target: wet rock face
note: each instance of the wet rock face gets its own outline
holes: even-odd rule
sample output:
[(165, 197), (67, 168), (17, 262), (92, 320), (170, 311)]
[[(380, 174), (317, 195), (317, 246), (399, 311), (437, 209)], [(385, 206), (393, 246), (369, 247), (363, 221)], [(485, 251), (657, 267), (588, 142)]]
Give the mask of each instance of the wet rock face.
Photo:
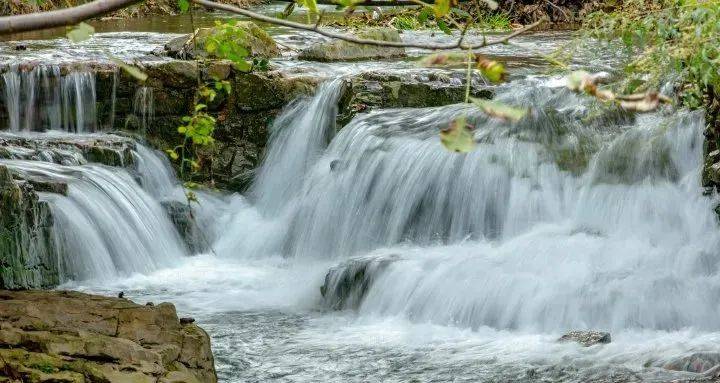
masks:
[(392, 263), (400, 259), (398, 255), (391, 255), (387, 256), (368, 256), (349, 260), (338, 265), (330, 269), (326, 275), (321, 291), (324, 306), (332, 310), (356, 309), (360, 306), (374, 280), (386, 268)]
[(716, 190), (720, 190), (720, 145), (717, 144), (720, 142), (720, 94), (718, 94), (711, 88), (707, 97), (705, 117), (706, 121), (706, 127), (704, 132), (705, 140), (704, 147), (705, 157), (702, 181), (704, 187), (713, 188)]
[[(367, 111), (374, 108), (390, 108), (411, 107), (415, 108), (441, 106), (457, 103), (464, 101), (466, 88), (465, 84), (464, 73), (438, 70), (425, 70), (421, 71), (410, 71), (403, 73), (365, 72), (348, 80), (339, 104), (338, 126), (342, 126), (348, 123), (356, 113)], [(489, 87), (481, 86), (476, 78), (471, 89), (471, 96), (481, 98), (492, 98), (493, 92)]]
[(79, 165), (91, 162), (103, 164), (108, 166), (127, 167), (132, 166), (134, 162), (132, 153), (135, 148), (135, 142), (129, 138), (118, 136), (39, 136), (31, 137), (7, 134), (0, 134), (0, 159), (9, 159), (39, 161), (49, 162), (66, 165)]
[[(144, 134), (151, 145), (160, 150), (172, 148), (182, 144), (184, 138), (177, 133), (178, 126), (182, 125), (181, 117), (191, 114), (198, 83), (212, 83), (213, 79), (228, 80), (232, 89), (229, 95), (219, 92), (215, 100), (208, 106), (208, 110), (218, 120), (214, 135), (216, 143), (213, 147), (202, 148), (199, 153), (202, 168), (194, 182), (212, 183), (217, 187), (235, 191), (242, 191), (245, 183), (239, 181), (246, 174), (259, 165), (267, 140), (268, 127), (282, 108), (298, 96), (312, 93), (319, 80), (306, 76), (289, 76), (277, 71), (245, 73), (235, 70), (227, 60), (213, 60), (199, 65), (194, 61), (173, 61), (148, 64), (144, 69), (149, 78), (143, 85), (125, 74), (119, 74), (116, 84), (113, 72), (97, 73), (98, 102), (100, 119), (108, 117), (113, 109), (116, 117), (114, 124), (115, 128)], [(153, 102), (153, 114), (143, 127), (137, 115), (140, 107), (136, 101), (141, 90), (149, 93)], [(114, 110), (111, 103), (113, 89), (116, 89)]]
[(94, 296), (75, 292), (55, 291), (26, 291), (20, 292), (0, 291), (0, 370), (13, 379), (30, 382), (178, 382), (213, 383), (217, 381), (208, 335), (199, 327), (191, 323), (181, 323), (172, 304), (164, 303), (152, 306), (141, 306), (124, 299)]
[(567, 342), (571, 341), (579, 343), (583, 346), (587, 347), (598, 344), (605, 344), (611, 342), (611, 337), (610, 333), (597, 331), (572, 331), (563, 335), (558, 341), (563, 342)]
[(165, 209), (178, 232), (188, 247), (189, 253), (196, 254), (208, 250), (208, 244), (195, 220), (192, 207), (186, 203), (181, 201), (163, 201), (162, 205)]
[[(336, 40), (316, 44), (301, 51), (298, 58), (302, 60), (327, 62), (334, 61), (345, 61), (394, 58), (406, 56), (404, 48), (363, 45), (356, 44), (345, 41)], [(397, 30), (388, 28), (373, 28), (359, 32), (355, 35), (360, 38), (383, 41), (394, 42), (400, 42), (402, 41)]]
[(10, 171), (0, 164), (0, 288), (5, 289), (40, 288), (49, 288), (59, 283), (58, 261), (60, 258), (57, 252), (52, 233), (53, 222), (49, 207), (45, 202), (40, 201), (33, 185), (25, 180), (14, 180)]
[[(57, 245), (54, 234), (52, 212), (47, 202), (40, 199), (39, 192), (68, 195), (68, 184), (61, 178), (53, 178), (40, 173), (26, 173), (16, 170), (11, 170), (0, 163), (0, 289), (51, 288), (60, 283), (60, 262), (62, 249)], [(134, 164), (133, 151), (136, 143), (129, 138), (118, 136), (21, 136), (2, 133), (0, 137), (0, 160), (6, 159), (40, 161), (68, 165), (80, 165), (92, 162), (110, 166), (129, 167)]]

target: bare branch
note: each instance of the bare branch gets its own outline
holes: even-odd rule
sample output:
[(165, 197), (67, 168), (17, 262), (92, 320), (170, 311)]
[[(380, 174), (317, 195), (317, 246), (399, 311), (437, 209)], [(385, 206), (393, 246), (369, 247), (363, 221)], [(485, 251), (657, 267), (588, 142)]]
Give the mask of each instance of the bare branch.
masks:
[(207, 0), (190, 0), (207, 8), (224, 11), (245, 16), (255, 20), (296, 29), (310, 31), (331, 38), (346, 41), (357, 44), (390, 47), (407, 48), (415, 48), (428, 50), (469, 49), (473, 50), (488, 46), (508, 43), (510, 40), (535, 28), (542, 24), (545, 20), (541, 20), (517, 30), (510, 34), (498, 39), (492, 40), (483, 39), (482, 43), (472, 44), (467, 44), (461, 39), (454, 43), (447, 44), (415, 43), (385, 41), (360, 38), (346, 34), (333, 32), (325, 29), (321, 29), (318, 25), (311, 25), (280, 19), (230, 5), (222, 4)]
[(44, 12), (40, 12), (20, 15), (0, 17), (0, 35), (74, 25), (86, 20), (106, 14), (130, 6), (144, 0), (97, 0), (90, 3), (74, 7)]

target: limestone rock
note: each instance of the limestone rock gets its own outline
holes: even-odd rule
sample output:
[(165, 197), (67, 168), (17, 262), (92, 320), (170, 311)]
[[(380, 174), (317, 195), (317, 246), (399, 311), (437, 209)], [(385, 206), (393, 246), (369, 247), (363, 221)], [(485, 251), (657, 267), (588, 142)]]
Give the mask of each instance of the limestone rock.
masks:
[(610, 333), (606, 332), (594, 331), (571, 331), (559, 338), (560, 342), (574, 341), (586, 347), (598, 344), (605, 344), (611, 342), (611, 337)]
[[(234, 36), (233, 41), (237, 44), (246, 48), (252, 57), (259, 57), (270, 58), (278, 56), (280, 52), (276, 43), (270, 35), (254, 23), (249, 21), (238, 21), (233, 27)], [(210, 28), (202, 28), (196, 31), (194, 42), (192, 34), (185, 35), (174, 39), (166, 44), (164, 53), (171, 57), (182, 59), (193, 59), (197, 57), (212, 58), (219, 58), (214, 54), (209, 53), (205, 50), (208, 37), (222, 32), (219, 26)]]
[(217, 381), (208, 334), (192, 323), (181, 325), (173, 305), (165, 303), (154, 306), (141, 306), (124, 299), (95, 296), (76, 292), (58, 291), (30, 291), (14, 292), (0, 291), (0, 370), (22, 381), (44, 382), (174, 382), (213, 383)]
[[(340, 40), (335, 40), (316, 44), (301, 51), (298, 58), (302, 60), (329, 62), (327, 61), (345, 61), (394, 58), (406, 56), (404, 48), (363, 45)], [(356, 36), (362, 38), (382, 41), (395, 42), (400, 42), (402, 41), (397, 30), (389, 28), (371, 28), (357, 33)]]
[[(339, 103), (338, 126), (343, 126), (349, 122), (356, 113), (376, 108), (388, 108), (411, 107), (416, 108), (442, 106), (457, 103), (464, 101), (466, 88), (465, 84), (464, 73), (441, 70), (421, 70), (390, 73), (382, 72), (366, 72), (350, 78), (347, 82)], [(471, 95), (480, 98), (492, 98), (493, 94), (491, 89), (481, 84), (479, 78), (474, 78), (471, 89)]]

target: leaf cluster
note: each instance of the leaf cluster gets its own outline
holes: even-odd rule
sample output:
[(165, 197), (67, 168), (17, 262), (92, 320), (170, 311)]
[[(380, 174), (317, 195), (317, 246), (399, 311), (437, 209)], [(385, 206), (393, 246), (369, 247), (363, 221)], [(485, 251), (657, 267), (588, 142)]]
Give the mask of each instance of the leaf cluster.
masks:
[(628, 77), (626, 92), (637, 92), (659, 87), (666, 80), (669, 73), (677, 74), (684, 86), (679, 94), (687, 107), (695, 108), (701, 106), (703, 95), (709, 87), (719, 88), (720, 84), (720, 45), (717, 40), (720, 35), (720, 1), (716, 0), (629, 0), (623, 2), (612, 12), (600, 12), (590, 15), (584, 28), (593, 37), (609, 40), (619, 40), (627, 49), (636, 54), (636, 58), (626, 67)]

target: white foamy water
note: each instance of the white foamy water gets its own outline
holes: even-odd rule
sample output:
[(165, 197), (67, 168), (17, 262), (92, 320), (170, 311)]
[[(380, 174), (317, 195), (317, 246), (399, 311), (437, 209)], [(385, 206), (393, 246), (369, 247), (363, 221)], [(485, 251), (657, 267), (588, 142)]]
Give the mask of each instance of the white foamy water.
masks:
[[(720, 238), (714, 211), (717, 197), (703, 196), (699, 178), (702, 155), (702, 114), (681, 111), (634, 117), (606, 109), (553, 85), (556, 81), (537, 78), (515, 82), (498, 89), (498, 99), (534, 107), (528, 120), (513, 126), (485, 117), (471, 107), (460, 105), (428, 109), (378, 111), (358, 117), (335, 136), (334, 101), (340, 83), (326, 83), (314, 98), (292, 104), (276, 122), (267, 159), (248, 197), (207, 196), (212, 213), (204, 212), (216, 254), (184, 259), (173, 268), (106, 281), (101, 285), (77, 282), (70, 287), (114, 295), (121, 291), (134, 300), (174, 301), (182, 312), (195, 316), (212, 336), (221, 380), (232, 382), (460, 381), (582, 382), (591, 381), (666, 381), (699, 375), (663, 369), (667, 362), (699, 352), (718, 352), (720, 283), (717, 250)], [(459, 114), (467, 114), (479, 142), (477, 150), (464, 156), (443, 151), (436, 132)], [(565, 331), (581, 329), (611, 331), (611, 344), (587, 347), (556, 341)], [(365, 271), (347, 287), (340, 276), (355, 266)], [(344, 311), (332, 311), (327, 302), (345, 301)], [(355, 287), (352, 305), (343, 294)]]

